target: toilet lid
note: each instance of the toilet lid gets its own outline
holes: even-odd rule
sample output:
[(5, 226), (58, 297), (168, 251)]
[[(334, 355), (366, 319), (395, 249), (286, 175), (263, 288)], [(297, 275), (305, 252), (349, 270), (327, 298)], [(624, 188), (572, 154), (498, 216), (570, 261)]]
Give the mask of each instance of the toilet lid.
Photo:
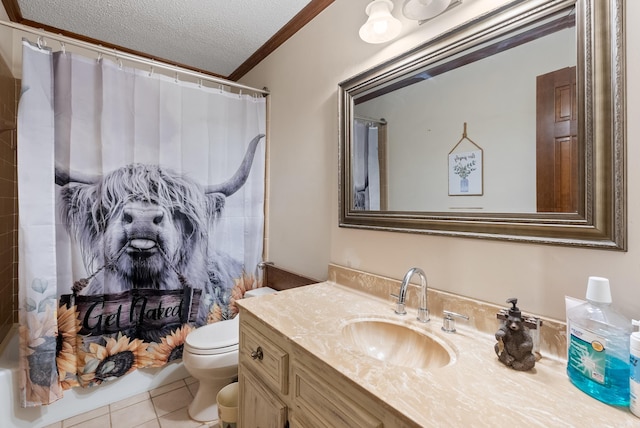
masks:
[(234, 351), (238, 349), (239, 325), (239, 316), (230, 320), (220, 321), (200, 327), (188, 334), (185, 340), (184, 347), (186, 351), (197, 354), (220, 354)]

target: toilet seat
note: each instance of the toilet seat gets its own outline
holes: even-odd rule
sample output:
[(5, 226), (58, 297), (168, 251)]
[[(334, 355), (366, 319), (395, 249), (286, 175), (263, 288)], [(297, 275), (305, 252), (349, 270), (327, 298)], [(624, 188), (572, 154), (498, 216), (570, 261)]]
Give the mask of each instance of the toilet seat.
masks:
[(234, 317), (236, 318), (205, 325), (196, 329), (187, 335), (184, 344), (184, 352), (201, 355), (212, 355), (229, 353), (238, 350), (239, 346), (239, 316)]

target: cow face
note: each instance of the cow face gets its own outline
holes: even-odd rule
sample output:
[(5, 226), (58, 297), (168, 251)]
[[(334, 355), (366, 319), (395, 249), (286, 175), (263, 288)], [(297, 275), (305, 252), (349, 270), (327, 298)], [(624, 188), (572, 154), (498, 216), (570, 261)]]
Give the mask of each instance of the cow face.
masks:
[(209, 272), (212, 261), (208, 257), (217, 251), (207, 247), (210, 228), (223, 209), (226, 198), (242, 187), (247, 179), (258, 142), (264, 135), (258, 135), (251, 142), (240, 167), (230, 179), (220, 184), (203, 186), (186, 176), (156, 165), (133, 164), (122, 167), (102, 177), (75, 174), (56, 168), (56, 183), (61, 186), (61, 216), (70, 234), (80, 245), (87, 269), (91, 273), (101, 272), (100, 276), (95, 276), (86, 294), (119, 292), (135, 288), (177, 289), (183, 286), (182, 277), (191, 287), (207, 289), (210, 293), (213, 286), (211, 279), (220, 276), (215, 272)]
[(180, 264), (180, 258), (194, 251), (194, 244), (193, 235), (195, 226), (179, 213), (174, 214), (166, 208), (156, 203), (145, 201), (132, 201), (124, 204), (117, 212), (116, 216), (108, 223), (104, 232), (105, 253), (108, 259), (116, 261), (119, 273), (132, 283), (152, 285), (160, 275), (171, 272), (172, 266)]

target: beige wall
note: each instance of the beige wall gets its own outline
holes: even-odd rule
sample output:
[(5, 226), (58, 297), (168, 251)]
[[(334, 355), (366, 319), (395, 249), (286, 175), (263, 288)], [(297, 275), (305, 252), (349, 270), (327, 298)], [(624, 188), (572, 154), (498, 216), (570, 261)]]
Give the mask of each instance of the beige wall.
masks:
[[(370, 46), (358, 39), (358, 29), (365, 19), (364, 9), (369, 0), (337, 0), (315, 19), (245, 76), (243, 82), (258, 87), (267, 86), (270, 90), (270, 198), (268, 236), (268, 258), (286, 268), (315, 277), (323, 277), (330, 262), (400, 279), (409, 267), (418, 266), (426, 270), (431, 287), (500, 304), (510, 297), (518, 297), (523, 310), (557, 318), (564, 318), (564, 295), (583, 297), (588, 275), (606, 276), (611, 279), (614, 304), (630, 317), (640, 317), (640, 230), (636, 219), (640, 216), (640, 171), (633, 167), (628, 169), (628, 253), (457, 238), (338, 228), (338, 151), (337, 84), (344, 80), (430, 38), (450, 26), (467, 20), (502, 1), (464, 1), (463, 5), (419, 28), (415, 25), (399, 39), (388, 44)], [(627, 118), (640, 117), (640, 51), (636, 48), (640, 41), (640, 28), (634, 24), (640, 17), (640, 2), (627, 0)], [(627, 126), (628, 156), (631, 166), (640, 158), (640, 122), (630, 119)], [(395, 0), (397, 16), (401, 0)]]

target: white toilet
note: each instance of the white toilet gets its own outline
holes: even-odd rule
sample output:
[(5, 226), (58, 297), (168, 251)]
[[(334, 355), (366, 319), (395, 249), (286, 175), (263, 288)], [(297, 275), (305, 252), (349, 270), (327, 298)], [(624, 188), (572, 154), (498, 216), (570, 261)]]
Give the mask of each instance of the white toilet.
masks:
[(199, 387), (195, 397), (188, 409), (189, 415), (194, 420), (204, 422), (218, 419), (218, 412), (216, 400), (217, 393), (225, 386), (232, 382), (237, 375), (238, 367), (238, 353), (239, 315), (230, 320), (222, 321), (200, 327), (187, 335), (183, 349), (183, 362), (185, 367), (191, 375), (199, 381)]
[[(199, 387), (195, 397), (188, 409), (189, 416), (196, 421), (205, 422), (218, 419), (218, 408), (216, 400), (217, 394), (221, 389), (235, 380), (238, 374), (239, 316), (235, 318), (202, 326), (188, 334), (185, 340), (182, 359), (185, 367), (190, 374), (199, 381)], [(267, 286), (246, 292), (245, 297), (249, 297), (276, 292)]]

